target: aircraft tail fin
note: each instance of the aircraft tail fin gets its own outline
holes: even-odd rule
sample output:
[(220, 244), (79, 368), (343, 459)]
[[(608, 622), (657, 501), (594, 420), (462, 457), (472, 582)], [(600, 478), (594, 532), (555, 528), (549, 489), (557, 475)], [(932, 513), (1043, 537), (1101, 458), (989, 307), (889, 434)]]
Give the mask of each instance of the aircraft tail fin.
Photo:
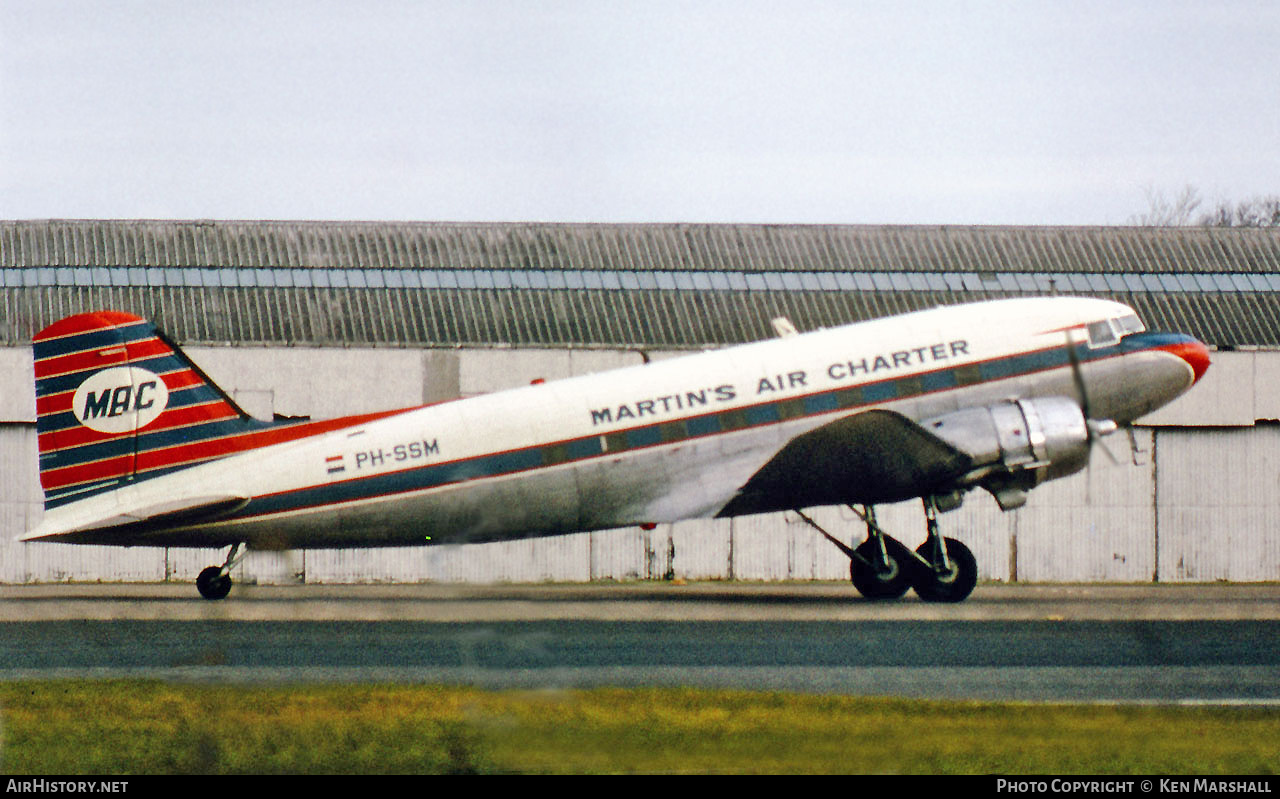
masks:
[(273, 425), (250, 417), (154, 325), (138, 316), (116, 311), (98, 311), (64, 318), (34, 335), (33, 344), (40, 474), (47, 509), (119, 487), (126, 483), (167, 473), (246, 448), (234, 442)]

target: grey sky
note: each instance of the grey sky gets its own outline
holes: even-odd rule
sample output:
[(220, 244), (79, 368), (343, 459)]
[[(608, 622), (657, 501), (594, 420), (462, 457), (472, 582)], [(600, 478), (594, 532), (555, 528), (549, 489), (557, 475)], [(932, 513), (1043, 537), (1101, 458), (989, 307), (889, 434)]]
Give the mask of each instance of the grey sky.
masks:
[(0, 0), (0, 218), (82, 217), (878, 223), (1113, 224), (1145, 210), (1148, 188), (1171, 193), (1194, 184), (1209, 201), (1280, 192), (1280, 5), (1273, 2), (587, 2), (63, 2)]

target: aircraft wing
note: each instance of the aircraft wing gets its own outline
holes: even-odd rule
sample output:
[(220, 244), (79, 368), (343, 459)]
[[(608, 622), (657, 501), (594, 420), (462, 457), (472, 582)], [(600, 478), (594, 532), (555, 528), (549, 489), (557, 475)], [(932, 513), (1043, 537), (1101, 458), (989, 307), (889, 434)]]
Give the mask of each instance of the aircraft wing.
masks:
[(731, 516), (833, 504), (901, 501), (944, 489), (973, 468), (973, 458), (900, 413), (877, 409), (838, 419), (793, 439), (745, 483), (718, 515)]

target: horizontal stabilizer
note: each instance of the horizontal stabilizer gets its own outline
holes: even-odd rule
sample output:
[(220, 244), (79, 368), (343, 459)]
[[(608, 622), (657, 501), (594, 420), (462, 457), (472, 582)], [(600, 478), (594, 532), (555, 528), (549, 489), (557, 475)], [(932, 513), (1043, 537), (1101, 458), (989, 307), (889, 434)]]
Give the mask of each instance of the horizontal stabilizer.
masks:
[(211, 520), (243, 507), (251, 498), (244, 494), (225, 493), (221, 494), (181, 498), (123, 510), (117, 509), (112, 515), (67, 528), (49, 529), (43, 524), (21, 537), (19, 541), (69, 541), (85, 532), (110, 530), (124, 532), (138, 532), (152, 526), (165, 527)]

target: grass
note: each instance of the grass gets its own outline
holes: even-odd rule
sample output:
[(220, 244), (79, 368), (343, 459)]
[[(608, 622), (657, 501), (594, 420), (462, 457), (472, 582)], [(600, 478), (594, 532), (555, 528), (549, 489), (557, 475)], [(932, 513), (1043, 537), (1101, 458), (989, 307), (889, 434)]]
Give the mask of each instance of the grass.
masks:
[(47, 681), (0, 683), (0, 772), (11, 774), (532, 773), (938, 773), (1273, 774), (1280, 765), (1280, 708), (1218, 707), (1086, 706), (915, 701), (691, 689), (605, 689), (547, 692), (494, 692), (462, 687), (385, 685), (217, 686), (137, 681)]

